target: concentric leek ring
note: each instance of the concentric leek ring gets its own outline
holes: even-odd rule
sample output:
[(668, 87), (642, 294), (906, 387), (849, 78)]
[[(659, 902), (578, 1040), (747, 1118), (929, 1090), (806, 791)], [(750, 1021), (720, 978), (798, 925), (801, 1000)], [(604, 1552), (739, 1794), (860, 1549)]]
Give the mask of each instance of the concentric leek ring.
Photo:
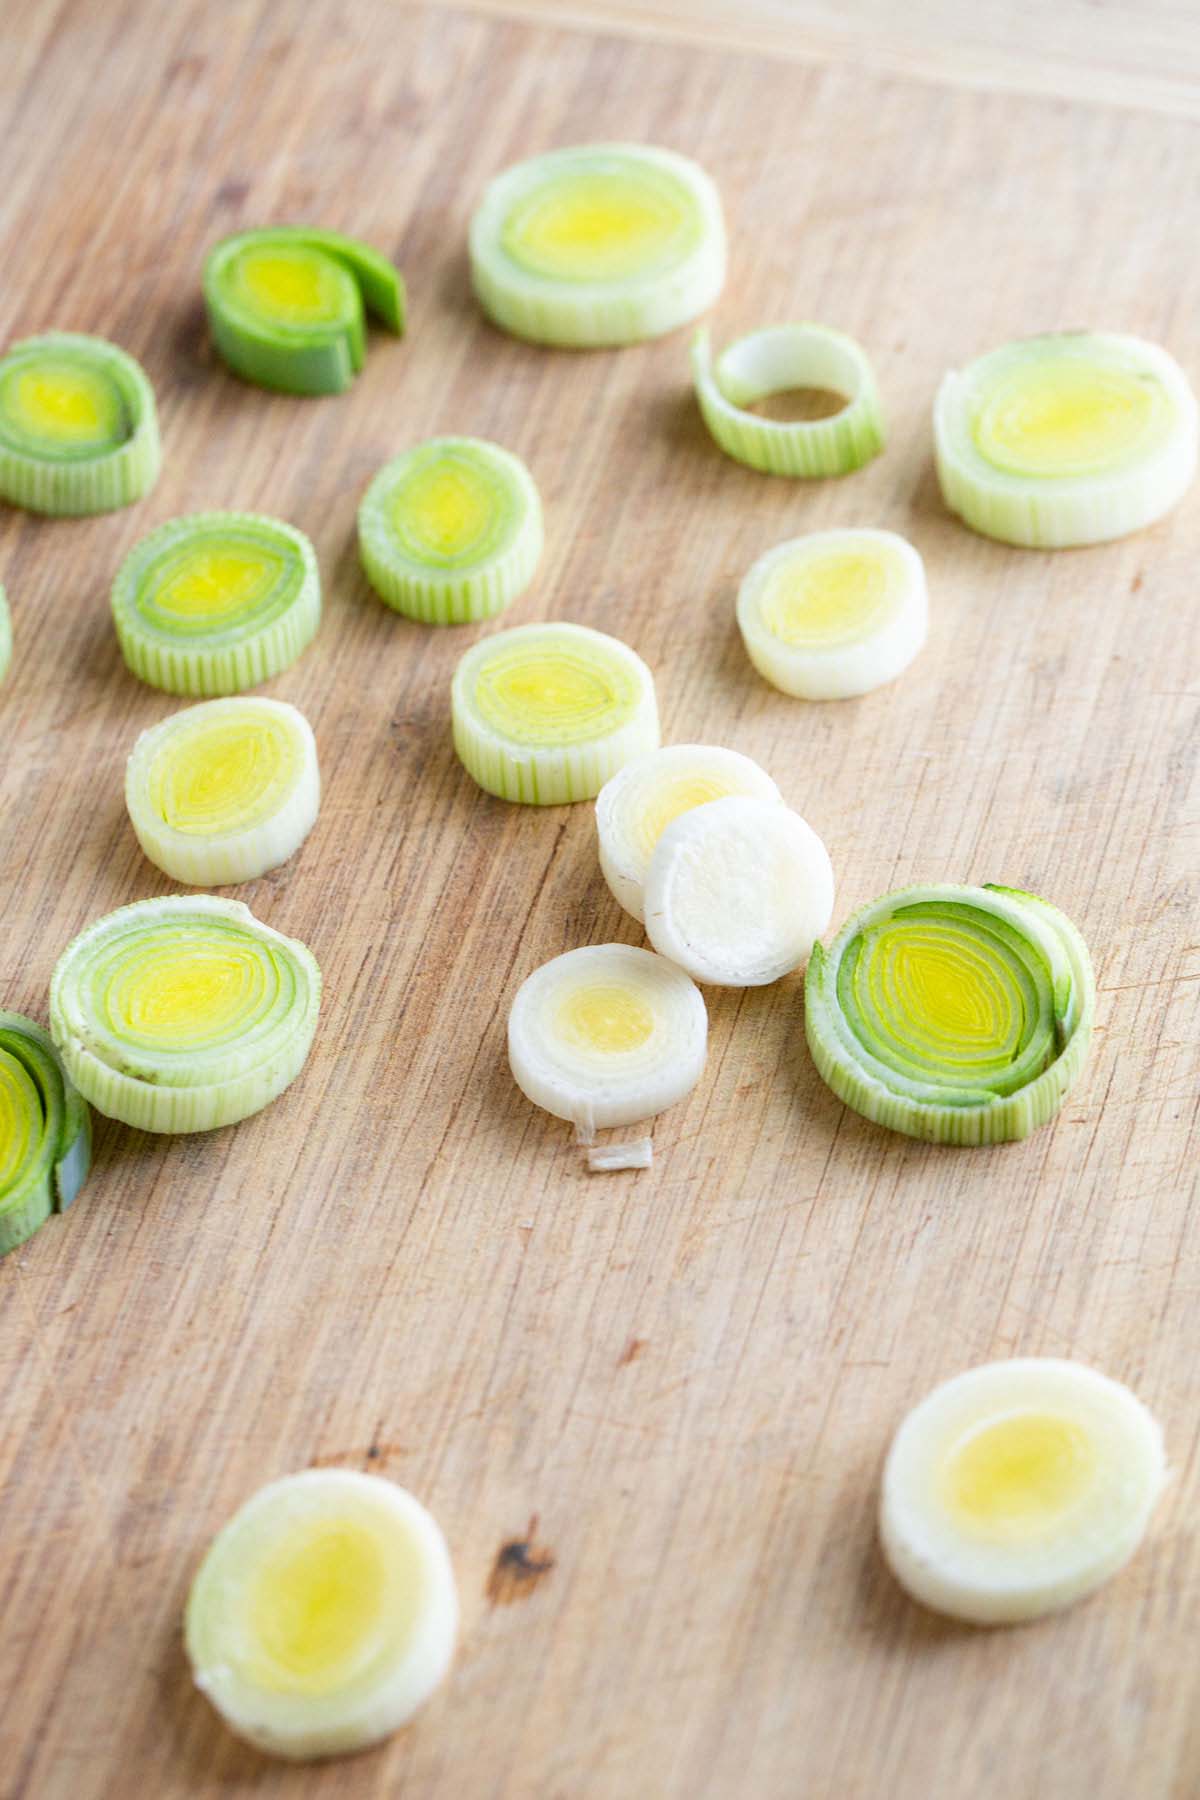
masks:
[(87, 515), (118, 509), (142, 497), (154, 486), (162, 462), (154, 393), (143, 370), (133, 358), (104, 339), (80, 334), (52, 333), (16, 342), (0, 360), (0, 497), (17, 506), (51, 515)]
[[(708, 330), (697, 332), (692, 349), (693, 379), (702, 415), (715, 442), (728, 456), (760, 472), (803, 478), (834, 476), (856, 470), (884, 448), (884, 423), (872, 367), (860, 345), (841, 333), (814, 324), (792, 324), (758, 330), (730, 344), (713, 363)], [(768, 396), (793, 390), (824, 390), (845, 398), (843, 407), (828, 418), (777, 422), (746, 410)]]
[(11, 620), (4, 588), (0, 584), (0, 682), (2, 682), (10, 667), (12, 648)]
[(28, 1240), (53, 1212), (66, 1210), (89, 1173), (91, 1154), (91, 1124), (87, 1106), (69, 1078), (48, 1034), (40, 1027), (20, 1014), (0, 1012), (0, 1255)]

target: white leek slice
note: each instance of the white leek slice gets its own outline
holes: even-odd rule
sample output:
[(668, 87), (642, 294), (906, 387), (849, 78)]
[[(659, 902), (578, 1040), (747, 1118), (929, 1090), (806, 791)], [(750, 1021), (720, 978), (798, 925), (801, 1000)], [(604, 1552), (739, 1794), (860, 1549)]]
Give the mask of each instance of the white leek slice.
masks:
[(270, 1754), (297, 1761), (352, 1752), (377, 1743), (407, 1722), (441, 1682), (451, 1662), (458, 1626), (457, 1591), (447, 1546), (436, 1521), (409, 1491), (383, 1478), (336, 1467), (305, 1471), (267, 1484), (246, 1502), (212, 1542), (193, 1584), (185, 1613), (186, 1647), (197, 1684), (235, 1733)]
[(0, 584), (0, 682), (5, 678), (11, 663), (12, 643), (11, 618), (4, 587)]
[(1162, 348), (1133, 336), (1068, 331), (1009, 343), (944, 377), (935, 400), (934, 419), (938, 474), (946, 505), (973, 529), (992, 538), (1024, 547), (1057, 548), (1108, 541), (1146, 526), (1172, 509), (1193, 481), (1197, 464), (1197, 403), (1183, 370)]
[(914, 1598), (940, 1612), (981, 1625), (1027, 1621), (1070, 1604), (1103, 1584), (1127, 1562), (1141, 1542), (1167, 1476), (1162, 1435), (1155, 1419), (1129, 1389), (1082, 1364), (1066, 1360), (1030, 1358), (996, 1362), (972, 1369), (938, 1386), (904, 1419), (893, 1442), (884, 1471), (880, 1518), (882, 1544), (893, 1573)]
[(486, 313), (503, 331), (539, 343), (568, 347), (622, 345), (661, 335), (698, 316), (714, 302), (723, 286), (726, 261), (725, 233), (718, 191), (700, 166), (677, 153), (641, 145), (616, 143), (564, 148), (512, 167), (491, 182), (470, 226), (470, 255), (474, 289)]
[(0, 1011), (0, 1256), (26, 1242), (54, 1212), (63, 1212), (71, 1204), (89, 1173), (91, 1161), (91, 1122), (88, 1108), (68, 1076), (59, 1055), (46, 1031), (24, 1015)]
[(155, 485), (162, 460), (154, 395), (149, 380), (135, 359), (105, 339), (74, 333), (55, 332), (17, 342), (0, 359), (0, 497), (27, 510), (58, 516), (87, 515), (114, 510), (140, 499)]
[[(790, 324), (758, 330), (731, 343), (713, 362), (707, 328), (697, 332), (692, 349), (693, 378), (700, 409), (713, 439), (728, 456), (760, 472), (806, 478), (833, 476), (856, 470), (884, 448), (884, 423), (873, 370), (863, 349), (847, 335), (815, 324)], [(778, 422), (746, 410), (769, 396), (794, 390), (828, 391), (844, 399), (844, 405), (829, 417)]]
[(654, 948), (703, 983), (735, 987), (766, 985), (801, 965), (830, 919), (835, 893), (829, 854), (820, 838), (800, 816), (775, 801), (730, 795), (681, 814), (665, 827), (649, 860), (644, 883), (645, 926)]
[(209, 701), (174, 714), (140, 735), (127, 764), (125, 792), (130, 819), (146, 857), (174, 879), (196, 886), (220, 886), (252, 880), (285, 862), (300, 846), (316, 821), (321, 796), (316, 745), (308, 720), (292, 705), (270, 699), (240, 697)]
[(860, 696), (897, 677), (914, 660), (926, 638), (928, 606), (924, 565), (917, 551), (902, 536), (883, 530), (853, 529), (818, 532), (780, 544), (755, 562), (741, 584), (737, 602), (737, 620), (748, 655), (761, 676), (785, 693), (812, 701)]

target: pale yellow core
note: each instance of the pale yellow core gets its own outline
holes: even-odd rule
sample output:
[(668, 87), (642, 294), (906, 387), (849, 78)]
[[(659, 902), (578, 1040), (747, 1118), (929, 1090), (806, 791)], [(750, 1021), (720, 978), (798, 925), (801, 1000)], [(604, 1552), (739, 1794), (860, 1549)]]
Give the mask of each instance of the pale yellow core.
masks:
[(637, 990), (627, 985), (612, 982), (595, 984), (575, 989), (561, 1003), (558, 1014), (559, 1030), (574, 1044), (604, 1055), (620, 1054), (638, 1049), (652, 1034), (655, 1022), (652, 1008)]
[(278, 560), (249, 550), (196, 547), (188, 552), (154, 591), (153, 602), (155, 610), (184, 621), (196, 621), (217, 625), (253, 606), (277, 578)]
[(296, 318), (309, 317), (315, 320), (328, 316), (337, 306), (336, 266), (316, 252), (295, 248), (287, 250), (256, 249), (242, 258), (241, 277), (252, 300), (264, 311)]
[(789, 647), (825, 648), (865, 638), (881, 627), (894, 605), (895, 577), (893, 558), (882, 551), (833, 549), (781, 562), (768, 577), (758, 606), (762, 623), (775, 638)]
[(633, 694), (632, 676), (601, 654), (582, 655), (572, 647), (559, 649), (550, 644), (541, 649), (504, 650), (478, 671), (474, 699), (481, 715), (492, 728), (514, 742), (533, 745), (563, 744), (587, 740), (619, 725), (628, 715)]
[(68, 447), (94, 443), (113, 431), (119, 408), (113, 391), (103, 379), (86, 371), (62, 365), (47, 370), (29, 369), (17, 375), (12, 405), (21, 422), (37, 435)]
[(490, 487), (468, 468), (435, 464), (419, 470), (399, 489), (393, 503), (393, 520), (402, 536), (412, 540), (435, 558), (454, 558), (486, 535), (491, 527), (495, 511), (495, 497)]
[(155, 814), (174, 830), (191, 835), (207, 836), (219, 832), (246, 828), (277, 811), (298, 766), (299, 752), (287, 730), (276, 719), (252, 714), (244, 718), (227, 718), (199, 729), (182, 729), (166, 741), (151, 767), (149, 778), (150, 798)]
[(36, 1086), (26, 1069), (16, 1058), (0, 1047), (0, 1195), (19, 1172), (33, 1152), (43, 1119), (42, 1102)]
[(1012, 1025), (1012, 999), (1009, 989), (990, 961), (959, 936), (946, 941), (905, 933), (897, 940), (888, 969), (908, 1027), (916, 1035), (953, 1044), (987, 1046), (1004, 1041)]
[(940, 1472), (939, 1499), (954, 1522), (969, 1533), (1029, 1540), (1053, 1530), (1087, 1495), (1096, 1474), (1096, 1450), (1089, 1433), (1073, 1419), (1049, 1413), (1020, 1412), (983, 1424), (952, 1449)]
[(248, 1608), (249, 1632), (257, 1653), (250, 1658), (254, 1675), (267, 1687), (315, 1694), (334, 1691), (353, 1675), (380, 1631), (387, 1588), (387, 1559), (377, 1536), (353, 1519), (328, 1518), (295, 1527), (263, 1561), (251, 1583)]
[(570, 280), (619, 280), (633, 277), (658, 263), (685, 222), (684, 197), (663, 184), (616, 173), (561, 174), (515, 208), (504, 229), (503, 242), (510, 255), (528, 269), (549, 277)]
[(1064, 356), (1058, 360), (1038, 359), (1010, 371), (988, 395), (975, 420), (975, 444), (986, 460), (1010, 473), (1045, 477), (1096, 473), (1124, 459), (1149, 432), (1162, 405), (1162, 390), (1154, 379)]
[(115, 994), (111, 998), (111, 1012), (140, 1039), (172, 1048), (228, 1034), (259, 1007), (265, 987), (264, 969), (257, 956), (244, 954), (219, 942), (173, 946), (168, 942), (160, 950), (129, 962), (118, 974)]
[(721, 775), (696, 773), (658, 782), (648, 794), (634, 824), (635, 842), (642, 857), (648, 860), (664, 830), (677, 817), (701, 805), (743, 791), (734, 783)]

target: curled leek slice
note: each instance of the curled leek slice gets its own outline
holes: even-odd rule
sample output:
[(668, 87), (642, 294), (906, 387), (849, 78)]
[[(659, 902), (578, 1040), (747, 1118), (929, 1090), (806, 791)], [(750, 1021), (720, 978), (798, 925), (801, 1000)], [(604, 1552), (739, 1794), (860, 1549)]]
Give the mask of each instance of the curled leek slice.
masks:
[(114, 510), (140, 499), (153, 487), (160, 471), (161, 453), (154, 394), (146, 374), (132, 357), (104, 339), (75, 333), (52, 333), (16, 342), (0, 360), (0, 497), (27, 510), (59, 516), (94, 514)]
[(279, 701), (257, 697), (213, 700), (181, 711), (141, 734), (127, 764), (125, 790), (128, 812), (144, 854), (173, 879), (197, 886), (225, 885), (251, 880), (286, 861), (305, 839), (316, 820), (320, 796), (316, 743), (309, 723), (295, 707)]
[(112, 589), (112, 609), (123, 656), (132, 672), (150, 685), (177, 694), (201, 696), (238, 693), (288, 668), (316, 634), (321, 612), (320, 582), (315, 554), (309, 540), (295, 528), (269, 517), (238, 513), (194, 514), (168, 521), (140, 541), (121, 564)]
[(186, 1604), (185, 1640), (196, 1683), (236, 1734), (270, 1754), (296, 1761), (348, 1753), (376, 1744), (410, 1719), (440, 1683), (450, 1664), (458, 1628), (457, 1591), (446, 1542), (435, 1520), (410, 1492), (383, 1478), (336, 1467), (310, 1470), (269, 1483), (250, 1498), (217, 1535), (201, 1564)]
[(1193, 481), (1197, 463), (1197, 404), (1185, 374), (1160, 347), (1131, 336), (1070, 331), (1010, 343), (943, 377), (935, 403), (934, 428), (939, 479), (946, 505), (976, 531), (1016, 546), (1058, 548), (1111, 540), (1150, 524), (1172, 509)]
[[(809, 478), (840, 475), (855, 470), (875, 456), (884, 446), (884, 424), (873, 371), (864, 351), (848, 336), (814, 324), (792, 324), (758, 330), (731, 343), (713, 362), (707, 328), (697, 333), (692, 350), (693, 379), (702, 415), (715, 442), (731, 458), (763, 473)], [(770, 396), (793, 390), (814, 390), (839, 396), (845, 404), (830, 416), (806, 420), (778, 421), (759, 416), (746, 409)]]
[(0, 584), (0, 681), (2, 681), (7, 673), (11, 662), (12, 642), (11, 619), (4, 588)]
[(360, 552), (367, 578), (385, 603), (408, 617), (432, 624), (455, 624), (478, 621), (503, 611), (531, 580), (541, 554), (543, 538), (541, 499), (529, 471), (517, 457), (484, 439), (444, 438), (428, 442), (388, 463), (373, 479), (357, 515)]
[(132, 903), (97, 921), (76, 938), (59, 959), (50, 984), (51, 1031), (67, 1070), (82, 1094), (101, 1113), (147, 1131), (170, 1133), (202, 1131), (233, 1123), (261, 1110), (290, 1084), (305, 1063), (315, 1030), (321, 989), (320, 971), (308, 948), (260, 923), (243, 904), (210, 896), (175, 896)]
[(470, 226), (472, 285), (486, 313), (502, 330), (534, 342), (571, 348), (623, 345), (661, 335), (698, 316), (714, 302), (724, 283), (726, 253), (724, 225), (718, 191), (700, 166), (675, 152), (618, 142), (558, 150), (510, 168), (490, 184)]
[(300, 395), (336, 394), (349, 387), (365, 358), (364, 308), (396, 334), (404, 333), (406, 289), (396, 267), (368, 245), (333, 232), (291, 227), (272, 227), (235, 234), (217, 243), (206, 258), (203, 285), (212, 339), (228, 366), (242, 378), (259, 386)]
[(0, 1011), (0, 1256), (28, 1240), (53, 1213), (66, 1210), (85, 1181), (91, 1162), (91, 1123), (88, 1108), (68, 1076), (47, 1032), (20, 1014)]
[(575, 624), (553, 623), (515, 627), (483, 639), (462, 656), (452, 683), (453, 740), (463, 765), (483, 789), (503, 799), (541, 806), (594, 798), (614, 772), (633, 757), (659, 745), (659, 727), (653, 677), (643, 660), (619, 639)]
[(871, 903), (849, 920), (827, 951), (815, 946), (805, 982), (806, 1038), (820, 1074), (845, 1103), (868, 1119), (913, 1137), (940, 1143), (979, 1145), (1021, 1139), (1056, 1115), (1086, 1056), (1094, 1015), (1095, 985), (1088, 951), (1076, 928), (1060, 911), (1035, 896), (1000, 886), (945, 885), (907, 887)]

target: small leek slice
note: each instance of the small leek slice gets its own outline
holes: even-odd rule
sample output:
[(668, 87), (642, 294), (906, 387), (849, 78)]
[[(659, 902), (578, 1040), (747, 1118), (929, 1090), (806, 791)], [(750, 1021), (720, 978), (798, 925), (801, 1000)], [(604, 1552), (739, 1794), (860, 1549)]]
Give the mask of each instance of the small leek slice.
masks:
[(120, 566), (112, 591), (112, 611), (124, 659), (133, 673), (150, 685), (177, 694), (200, 696), (239, 693), (291, 666), (316, 633), (321, 613), (320, 581), (315, 554), (308, 538), (290, 525), (259, 515), (235, 513), (194, 514), (168, 521), (139, 542)]
[[(731, 343), (713, 362), (707, 328), (697, 333), (692, 350), (693, 379), (700, 409), (713, 439), (729, 457), (760, 472), (802, 478), (836, 476), (858, 469), (885, 446), (884, 423), (873, 370), (862, 348), (846, 335), (815, 324), (791, 324), (758, 330)], [(798, 389), (830, 392), (844, 399), (844, 406), (827, 418), (778, 422), (746, 410), (766, 397)]]
[(12, 645), (11, 617), (4, 588), (0, 584), (0, 683), (5, 678), (11, 663)]
[(386, 1479), (339, 1468), (321, 1468), (285, 1477), (257, 1490), (217, 1535), (200, 1566), (187, 1601), (184, 1640), (197, 1684), (235, 1733), (269, 1754), (296, 1761), (349, 1753), (379, 1742), (407, 1722), (440, 1683), (451, 1662), (458, 1626), (457, 1591), (448, 1549), (436, 1521), (411, 1493)]
[(808, 968), (805, 999), (805, 1033), (819, 1073), (839, 1097), (865, 1118), (910, 1136), (940, 1143), (979, 1145), (1021, 1139), (1056, 1115), (1085, 1058), (1094, 1021), (1095, 983), (1087, 947), (1064, 914), (1035, 896), (1000, 886), (975, 887), (946, 884), (905, 888), (871, 903), (849, 920), (827, 951), (815, 946)]
[(398, 336), (405, 327), (405, 286), (391, 262), (367, 245), (333, 232), (291, 227), (271, 227), (236, 234), (217, 243), (206, 258), (203, 283), (211, 333), (221, 356), (234, 372), (255, 385), (299, 395), (337, 394), (349, 387), (365, 358), (364, 308)]
[(87, 1106), (68, 1076), (47, 1032), (20, 1014), (0, 1011), (0, 1256), (26, 1242), (53, 1213), (66, 1211), (89, 1173), (91, 1158), (91, 1122)]
[(0, 497), (27, 510), (59, 516), (88, 515), (118, 509), (143, 497), (155, 485), (162, 460), (154, 394), (146, 374), (132, 357), (104, 339), (75, 333), (50, 333), (15, 343), (0, 360)]
[(83, 1095), (101, 1113), (147, 1131), (171, 1133), (203, 1131), (235, 1122), (260, 1111), (292, 1082), (306, 1061), (316, 1026), (321, 987), (320, 971), (308, 948), (260, 923), (242, 903), (209, 896), (175, 896), (132, 903), (92, 924), (69, 945), (53, 971), (50, 997), (51, 1031), (68, 1072)]
[(474, 290), (486, 313), (502, 330), (533, 342), (571, 348), (624, 345), (661, 335), (697, 317), (713, 303), (723, 287), (726, 259), (725, 231), (718, 191), (699, 165), (671, 151), (616, 142), (558, 150), (510, 168), (491, 182), (470, 226), (470, 254)]
[(543, 546), (542, 508), (538, 491), (527, 468), (515, 455), (486, 440), (443, 437), (421, 445), (384, 466), (374, 478), (359, 509), (358, 526), (360, 553), (368, 580), (387, 605), (413, 619), (440, 625), (476, 622), (502, 612), (532, 580)]
[(643, 660), (619, 639), (575, 624), (553, 623), (516, 627), (485, 638), (463, 654), (451, 685), (454, 743), (462, 764), (483, 789), (503, 799), (537, 805), (559, 804), (594, 798), (607, 780), (631, 758), (659, 745), (659, 727), (653, 676)]
[(737, 621), (750, 660), (764, 678), (785, 693), (814, 701), (859, 696), (895, 679), (911, 663), (924, 644), (927, 628), (927, 589), (923, 561), (912, 545), (894, 532), (854, 529), (818, 532), (780, 544), (756, 561), (742, 582), (737, 601)]
[(1131, 336), (1070, 331), (1009, 343), (943, 378), (934, 407), (934, 428), (939, 479), (946, 505), (978, 533), (1023, 547), (1060, 548), (1112, 540), (1154, 522), (1173, 508), (1193, 481), (1197, 464), (1197, 403), (1186, 377), (1176, 362), (1160, 347)]
[(316, 745), (309, 723), (295, 707), (269, 698), (217, 699), (180, 711), (141, 734), (127, 764), (125, 790), (128, 813), (143, 851), (154, 864), (176, 880), (196, 886), (218, 886), (252, 880), (285, 862), (301, 845), (317, 819), (320, 790)]

